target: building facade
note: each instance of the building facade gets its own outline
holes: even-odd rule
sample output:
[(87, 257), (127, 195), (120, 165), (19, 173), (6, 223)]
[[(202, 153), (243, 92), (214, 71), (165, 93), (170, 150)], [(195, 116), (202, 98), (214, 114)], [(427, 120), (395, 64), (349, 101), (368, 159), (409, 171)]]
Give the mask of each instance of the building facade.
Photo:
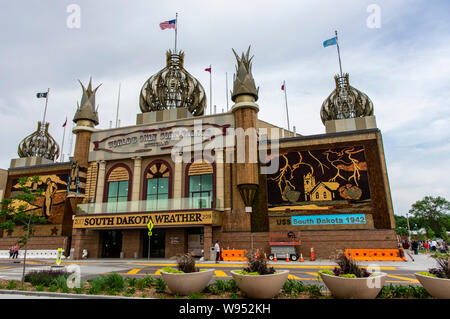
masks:
[[(19, 169), (10, 167), (7, 190), (13, 188), (13, 176), (43, 173), (43, 182), (53, 172), (50, 184), (56, 183), (47, 193), (62, 194), (50, 204), (65, 203), (61, 218), (47, 214), (50, 225), (60, 225), (59, 241), (54, 243), (73, 253), (73, 258), (80, 258), (86, 249), (90, 258), (168, 258), (187, 252), (208, 258), (216, 240), (225, 248), (256, 250), (270, 254), (270, 242), (273, 234), (295, 232), (301, 243), (298, 252), (308, 257), (311, 246), (315, 248), (316, 258), (329, 258), (337, 249), (354, 248), (396, 248), (395, 226), (381, 133), (376, 126), (372, 102), (365, 94), (350, 86), (348, 75), (335, 77), (336, 88), (323, 104), (320, 114), (326, 130), (324, 134), (304, 136), (277, 127), (258, 118), (258, 92), (251, 71), (251, 58), (248, 51), (236, 57), (236, 71), (232, 95), (234, 104), (229, 112), (206, 115), (206, 97), (203, 87), (184, 67), (184, 53), (168, 51), (166, 57), (166, 67), (145, 81), (139, 96), (140, 113), (136, 117), (136, 125), (100, 130), (95, 128), (99, 121), (95, 107), (95, 92), (90, 81), (87, 88), (82, 84), (83, 96), (74, 116), (76, 141), (74, 155), (70, 163), (26, 165)], [(3, 234), (0, 245), (14, 239), (14, 234)], [(45, 204), (41, 214), (46, 214)]]

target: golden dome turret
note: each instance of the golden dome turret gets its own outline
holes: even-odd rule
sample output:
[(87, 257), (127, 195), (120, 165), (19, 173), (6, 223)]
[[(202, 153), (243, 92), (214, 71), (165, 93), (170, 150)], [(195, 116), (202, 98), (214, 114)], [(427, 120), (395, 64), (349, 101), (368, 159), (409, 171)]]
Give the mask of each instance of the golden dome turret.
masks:
[(143, 113), (153, 111), (163, 110), (175, 108), (185, 108), (195, 116), (203, 115), (206, 104), (206, 97), (205, 92), (200, 82), (184, 69), (184, 52), (173, 53), (169, 50), (166, 54), (166, 67), (148, 79), (144, 84), (141, 90), (140, 97), (140, 108)]

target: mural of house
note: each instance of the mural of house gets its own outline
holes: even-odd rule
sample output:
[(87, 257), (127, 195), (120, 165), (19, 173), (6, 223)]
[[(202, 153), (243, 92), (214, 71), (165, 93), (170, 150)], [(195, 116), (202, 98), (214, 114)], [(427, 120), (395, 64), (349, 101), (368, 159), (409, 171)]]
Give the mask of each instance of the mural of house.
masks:
[(320, 182), (316, 184), (314, 176), (310, 173), (309, 173), (303, 177), (304, 179), (305, 201), (315, 201), (334, 200), (336, 196), (336, 192), (340, 185), (336, 182)]

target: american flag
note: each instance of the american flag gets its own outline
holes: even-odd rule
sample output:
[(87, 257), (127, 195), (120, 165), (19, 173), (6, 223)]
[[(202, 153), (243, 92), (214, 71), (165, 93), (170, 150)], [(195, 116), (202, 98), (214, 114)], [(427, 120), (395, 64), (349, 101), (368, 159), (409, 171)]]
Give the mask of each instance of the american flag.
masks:
[(166, 30), (164, 29), (170, 28), (175, 29), (176, 25), (176, 19), (172, 19), (174, 20), (165, 21), (161, 23), (160, 22), (160, 26), (161, 30)]

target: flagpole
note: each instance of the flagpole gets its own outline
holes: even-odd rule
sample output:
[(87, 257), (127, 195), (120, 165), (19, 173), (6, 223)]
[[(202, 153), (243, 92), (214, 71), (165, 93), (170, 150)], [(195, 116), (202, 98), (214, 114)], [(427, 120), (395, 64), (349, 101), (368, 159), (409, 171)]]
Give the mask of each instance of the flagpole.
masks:
[(177, 33), (178, 17), (178, 13), (176, 13), (175, 26), (175, 50), (174, 54), (178, 53), (177, 52)]
[(227, 113), (229, 109), (228, 98), (228, 84), (227, 71), (226, 73), (226, 97), (227, 111)]
[(212, 114), (212, 67), (210, 64), (210, 114)]
[(45, 121), (47, 108), (48, 102), (48, 97), (50, 88), (49, 87), (46, 95), (46, 100), (44, 112), (42, 126), (42, 130), (44, 133), (45, 129)]
[(118, 126), (118, 119), (119, 109), (120, 99), (120, 95), (121, 83), (119, 83), (118, 98), (117, 104), (116, 119), (116, 129)]
[(66, 119), (64, 126), (63, 136), (61, 150), (62, 157), (61, 158), (61, 162), (65, 161), (64, 160), (64, 146), (65, 136), (66, 128), (67, 120), (67, 116)]
[(342, 69), (341, 61), (340, 52), (338, 41), (338, 39), (337, 30), (335, 30), (336, 41), (337, 47), (338, 57), (339, 61), (340, 73), (341, 77), (343, 76)]
[(289, 115), (288, 111), (287, 94), (286, 86), (285, 81), (283, 81), (283, 85), (285, 97), (285, 101), (286, 111), (287, 119), (288, 131), (290, 131)]

